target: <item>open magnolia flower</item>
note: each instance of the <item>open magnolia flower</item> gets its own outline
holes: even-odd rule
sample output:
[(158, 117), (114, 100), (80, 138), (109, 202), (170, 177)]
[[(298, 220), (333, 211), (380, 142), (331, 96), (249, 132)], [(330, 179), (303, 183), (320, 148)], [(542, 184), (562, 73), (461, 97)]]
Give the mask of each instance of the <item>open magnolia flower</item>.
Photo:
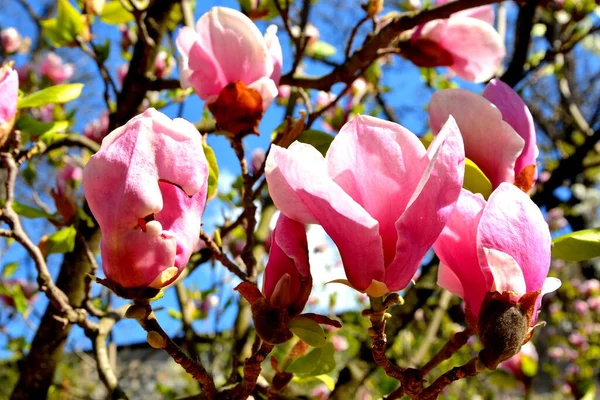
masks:
[(92, 213), (98, 221), (102, 232), (101, 250), (103, 270), (111, 287), (124, 297), (141, 296), (139, 292), (129, 289), (141, 289), (142, 295), (154, 291), (142, 291), (147, 288), (158, 290), (174, 281), (184, 268), (198, 242), (202, 215), (206, 201), (207, 191), (208, 168), (199, 133), (192, 124), (180, 118), (172, 120), (154, 109), (149, 109), (114, 131), (104, 138), (100, 149), (89, 161), (84, 170), (83, 183), (85, 195)]
[[(476, 82), (484, 82), (493, 77), (506, 53), (503, 41), (497, 31), (493, 28), (494, 16), (493, 6), (489, 5), (466, 10), (453, 14), (450, 18), (431, 21), (416, 28), (408, 42), (402, 46), (402, 56), (410, 60), (419, 67), (430, 67), (447, 66), (460, 77), (466, 80)], [(436, 0), (433, 5), (439, 5), (452, 0)]]
[[(547, 277), (551, 259), (551, 238), (548, 226), (540, 210), (525, 193), (512, 184), (502, 183), (492, 194), (487, 202), (479, 195), (463, 190), (451, 218), (434, 245), (434, 249), (440, 260), (438, 284), (464, 300), (468, 321), (481, 337), (487, 333), (490, 309), (501, 303), (509, 307), (516, 306), (522, 315), (523, 327), (516, 323), (508, 328), (521, 335), (516, 352), (524, 340), (528, 340), (536, 321), (543, 294), (556, 290), (560, 285), (560, 280)], [(499, 326), (498, 321), (491, 321)]]
[(481, 96), (462, 89), (449, 89), (436, 92), (432, 97), (429, 107), (430, 125), (434, 134), (440, 131), (448, 116), (452, 115), (460, 129), (464, 142), (466, 157), (473, 161), (489, 179), (494, 189), (504, 182), (514, 183), (519, 174), (531, 174), (530, 184), (533, 183), (537, 153), (535, 125), (527, 106), (516, 92), (506, 84), (498, 80), (493, 80), (486, 87)]
[(17, 72), (8, 66), (6, 67), (0, 68), (0, 146), (2, 146), (6, 141), (13, 127), (17, 108), (17, 104), (19, 81)]
[(264, 37), (250, 19), (238, 11), (223, 7), (214, 7), (199, 19), (195, 30), (188, 27), (181, 28), (177, 38), (177, 46), (183, 60), (180, 73), (182, 87), (193, 87), (200, 98), (206, 101), (208, 106), (221, 128), (235, 134), (245, 131), (255, 131), (263, 113), (278, 94), (277, 85), (281, 76), (282, 58), (282, 50), (276, 34), (277, 30), (276, 25), (269, 26)]
[(301, 314), (308, 300), (312, 287), (312, 278), (310, 270), (307, 238), (305, 225), (280, 214), (275, 228), (271, 236), (271, 245), (267, 265), (265, 269), (262, 294), (254, 284), (248, 282), (244, 282), (237, 286), (235, 290), (239, 291), (252, 305), (253, 318), (258, 335), (264, 340), (273, 344), (282, 343), (290, 339), (293, 335), (288, 325), (293, 320), (309, 319), (315, 322), (340, 327), (339, 322), (320, 315), (312, 314)]
[(306, 224), (319, 223), (336, 244), (340, 252), (349, 284), (356, 289), (375, 297), (405, 288), (417, 270), (422, 258), (438, 236), (452, 212), (461, 189), (464, 171), (464, 152), (459, 130), (451, 117), (427, 150), (415, 135), (400, 125), (368, 116), (359, 116), (342, 127), (332, 143), (325, 158), (313, 146), (296, 142), (286, 149), (273, 145), (266, 162), (266, 177), (273, 202), (287, 217)]

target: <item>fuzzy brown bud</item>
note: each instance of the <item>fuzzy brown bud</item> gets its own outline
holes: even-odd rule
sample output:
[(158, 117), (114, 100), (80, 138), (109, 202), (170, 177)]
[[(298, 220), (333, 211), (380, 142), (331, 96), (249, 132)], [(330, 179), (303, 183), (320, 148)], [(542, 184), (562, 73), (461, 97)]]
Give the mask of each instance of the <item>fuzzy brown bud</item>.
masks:
[(496, 292), (492, 292), (487, 294), (482, 306), (477, 323), (477, 333), (484, 347), (480, 354), (480, 360), (489, 370), (495, 370), (499, 363), (510, 358), (517, 353), (518, 353), (529, 332), (529, 319), (525, 311), (516, 303), (511, 301), (509, 292), (500, 293)]

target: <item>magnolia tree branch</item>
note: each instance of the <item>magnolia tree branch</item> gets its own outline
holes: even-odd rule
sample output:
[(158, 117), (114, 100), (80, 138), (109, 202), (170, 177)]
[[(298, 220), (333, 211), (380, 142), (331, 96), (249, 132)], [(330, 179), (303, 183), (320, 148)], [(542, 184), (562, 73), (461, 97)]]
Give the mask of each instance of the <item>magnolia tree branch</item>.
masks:
[(438, 365), (442, 362), (450, 358), (461, 348), (466, 344), (468, 340), (474, 333), (473, 329), (469, 327), (464, 330), (456, 333), (452, 337), (436, 355), (420, 369), (421, 373), (424, 375), (428, 374), (432, 370)]
[(462, 366), (453, 368), (435, 380), (430, 386), (423, 390), (419, 397), (419, 400), (427, 400), (436, 399), (445, 387), (446, 387), (454, 381), (474, 376), (485, 369), (485, 368), (477, 356), (472, 359), (466, 364)]
[(197, 380), (201, 386), (205, 395), (209, 398), (215, 398), (217, 392), (213, 378), (202, 365), (199, 360), (190, 358), (167, 334), (162, 328), (156, 318), (148, 301), (146, 300), (136, 300), (134, 305), (127, 310), (126, 316), (137, 320), (141, 326), (148, 334), (147, 338), (150, 345), (154, 348), (163, 349), (170, 355), (172, 359)]
[(294, 71), (281, 78), (281, 84), (329, 91), (333, 85), (339, 82), (350, 83), (360, 76), (362, 72), (377, 59), (382, 56), (381, 50), (389, 48), (402, 32), (406, 31), (433, 20), (448, 18), (452, 14), (467, 9), (500, 2), (502, 0), (461, 0), (443, 4), (439, 6), (426, 8), (419, 11), (406, 12), (395, 18), (375, 35), (371, 37), (341, 65), (335, 68), (328, 74), (318, 78), (303, 78), (294, 76)]

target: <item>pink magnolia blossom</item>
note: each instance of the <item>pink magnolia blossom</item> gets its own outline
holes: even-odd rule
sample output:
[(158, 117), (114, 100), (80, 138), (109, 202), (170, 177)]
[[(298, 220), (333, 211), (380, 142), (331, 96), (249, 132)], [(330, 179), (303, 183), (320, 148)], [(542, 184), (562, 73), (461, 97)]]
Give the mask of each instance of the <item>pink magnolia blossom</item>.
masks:
[(82, 179), (82, 168), (73, 164), (72, 162), (68, 162), (57, 174), (55, 188), (50, 192), (53, 198), (58, 212), (62, 215), (65, 222), (70, 224), (77, 212), (77, 202), (75, 198), (74, 187), (74, 183)]
[(15, 28), (11, 27), (10, 28), (2, 29), (0, 32), (0, 42), (5, 53), (14, 53), (18, 51), (21, 46), (21, 38), (19, 32)]
[(161, 78), (165, 77), (171, 74), (171, 71), (174, 64), (174, 60), (173, 57), (164, 51), (160, 50), (156, 57), (154, 66), (155, 68), (155, 73), (156, 77)]
[(526, 294), (539, 292), (531, 323), (535, 322), (543, 294), (557, 289), (560, 285), (560, 280), (547, 277), (551, 259), (551, 237), (548, 227), (540, 210), (525, 193), (512, 184), (502, 183), (491, 195), (487, 202), (480, 196), (463, 189), (454, 213), (434, 245), (435, 250), (440, 259), (437, 284), (465, 300), (468, 319), (475, 322), (479, 315), (482, 304), (488, 292), (511, 292), (511, 301), (517, 301)]
[(399, 125), (369, 116), (359, 116), (344, 126), (332, 142), (325, 158), (312, 146), (296, 142), (286, 149), (273, 145), (266, 162), (266, 175), (270, 193), (276, 206), (288, 217), (306, 224), (319, 223), (336, 244), (340, 252), (349, 284), (356, 289), (377, 296), (405, 288), (417, 270), (422, 258), (438, 236), (454, 208), (462, 184), (464, 169), (464, 152), (459, 130), (451, 117), (427, 151), (414, 134)]
[(312, 287), (312, 278), (310, 271), (306, 230), (303, 224), (288, 218), (281, 213), (272, 234), (272, 245), (270, 249), (269, 258), (265, 269), (263, 287), (262, 292), (272, 305), (279, 308), (286, 309), (291, 317), (301, 313), (307, 303)]
[(281, 47), (276, 34), (276, 26), (269, 26), (264, 38), (254, 23), (247, 17), (238, 11), (223, 7), (214, 7), (199, 19), (195, 30), (189, 27), (181, 28), (177, 38), (177, 46), (183, 60), (180, 73), (181, 84), (185, 87), (193, 87), (200, 98), (210, 103), (215, 101), (220, 93), (227, 85), (240, 81), (248, 87), (257, 91), (262, 96), (263, 112), (277, 95), (277, 86), (281, 74), (282, 56)]
[(83, 183), (84, 191), (91, 210), (102, 230), (101, 250), (103, 271), (108, 279), (123, 288), (134, 288), (147, 287), (159, 289), (173, 282), (182, 271), (199, 240), (201, 217), (205, 205), (207, 192), (208, 166), (203, 150), (200, 136), (192, 124), (180, 118), (172, 120), (152, 108), (130, 120), (127, 124), (115, 130), (105, 137), (98, 153), (92, 156), (84, 170)]
[[(493, 28), (494, 14), (492, 6), (482, 6), (453, 14), (450, 18), (431, 21), (416, 28), (409, 41), (402, 49), (402, 54), (416, 65), (420, 67), (428, 67), (447, 66), (460, 77), (466, 80), (476, 82), (484, 82), (493, 77), (506, 53), (503, 41), (497, 31)], [(446, 3), (451, 0), (435, 0), (434, 5)]]
[(46, 77), (54, 84), (60, 84), (66, 81), (72, 77), (74, 73), (74, 68), (72, 64), (64, 64), (62, 58), (54, 53), (50, 51), (43, 60), (40, 67), (40, 71), (41, 75)]
[(19, 80), (17, 72), (10, 67), (0, 68), (0, 147), (4, 144), (9, 134), (12, 130), (17, 110), (17, 100), (18, 96)]
[(97, 143), (101, 143), (102, 139), (108, 134), (109, 124), (109, 114), (106, 110), (101, 113), (99, 118), (88, 123), (85, 127), (83, 132), (84, 136), (96, 142)]
[(436, 92), (432, 97), (429, 107), (430, 127), (435, 135), (441, 128), (450, 114), (455, 118), (463, 136), (466, 156), (478, 166), (490, 180), (494, 189), (504, 182), (514, 183), (516, 177), (526, 167), (536, 163), (537, 152), (535, 127), (532, 116), (522, 99), (506, 84), (498, 80), (493, 80), (485, 89), (482, 96), (460, 89), (449, 89)]

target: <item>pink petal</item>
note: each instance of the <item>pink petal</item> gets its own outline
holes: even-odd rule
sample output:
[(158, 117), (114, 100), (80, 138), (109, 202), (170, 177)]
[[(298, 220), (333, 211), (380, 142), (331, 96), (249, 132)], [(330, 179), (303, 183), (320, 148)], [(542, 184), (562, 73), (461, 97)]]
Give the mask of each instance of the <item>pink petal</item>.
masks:
[(148, 285), (169, 268), (176, 268), (177, 274), (171, 276), (170, 282), (181, 272), (198, 240), (200, 218), (206, 199), (208, 168), (202, 147), (200, 135), (192, 124), (182, 119), (172, 120), (153, 109), (149, 109), (103, 139), (100, 151), (92, 156), (84, 170), (83, 185), (88, 203), (102, 230), (103, 268), (107, 277), (127, 287)]
[(283, 60), (282, 49), (279, 40), (277, 36), (277, 25), (270, 25), (265, 33), (264, 38), (271, 60), (273, 67), (273, 71), (270, 77), (275, 83), (278, 86), (281, 75), (281, 72), (283, 64)]
[(502, 114), (503, 119), (524, 139), (524, 147), (522, 152), (515, 164), (515, 176), (526, 167), (536, 163), (536, 155), (537, 151), (536, 142), (536, 132), (533, 118), (527, 106), (518, 94), (509, 86), (499, 80), (493, 79), (486, 87), (482, 95), (499, 109)]
[(202, 44), (200, 40), (200, 36), (190, 27), (183, 27), (179, 32), (176, 43), (179, 52), (182, 56), (182, 64), (180, 70), (180, 79), (184, 87), (193, 86), (201, 99), (206, 100), (207, 96), (218, 95), (223, 88), (229, 83), (226, 79), (220, 66), (213, 56)]
[(430, 161), (413, 193), (406, 209), (395, 225), (398, 232), (398, 239), (396, 247), (396, 255), (392, 263), (387, 266), (385, 283), (391, 291), (401, 290), (408, 284), (417, 270), (424, 255), (437, 239), (454, 210), (462, 188), (464, 173), (464, 150), (460, 132), (453, 118), (450, 117), (427, 150), (427, 155)]
[(483, 247), (483, 252), (485, 259), (485, 263), (486, 267), (482, 269), (487, 277), (492, 279), (488, 283), (491, 291), (496, 291), (501, 293), (506, 292), (514, 292), (516, 296), (523, 296), (526, 292), (526, 285), (522, 270), (513, 257), (501, 251)]
[(437, 279), (441, 286), (460, 296), (454, 287), (452, 281), (445, 277), (448, 273), (441, 268), (443, 264), (445, 269), (450, 269), (459, 281), (462, 288), (467, 288), (462, 297), (473, 315), (477, 317), (482, 302), (489, 289), (479, 265), (476, 243), (478, 225), (486, 203), (481, 195), (476, 195), (463, 189), (457, 202), (456, 207), (445, 227), (433, 246), (436, 253), (440, 259), (440, 265)]
[(213, 7), (210, 11), (204, 14), (197, 23), (197, 31), (200, 37), (199, 44), (205, 49), (207, 53), (212, 55), (222, 70), (227, 83), (242, 81), (248, 85), (262, 77), (269, 77), (273, 71), (273, 67), (264, 38), (254, 23), (242, 13), (233, 9), (222, 7)]
[(452, 269), (442, 262), (440, 262), (438, 268), (437, 285), (447, 290), (453, 294), (459, 297), (464, 299), (465, 294), (464, 288), (458, 276), (454, 273)]
[(464, 142), (466, 157), (474, 161), (490, 180), (494, 188), (502, 182), (513, 182), (515, 163), (523, 148), (524, 140), (503, 119), (500, 111), (491, 103), (482, 97), (461, 89), (448, 89), (434, 93), (430, 101), (429, 110), (430, 124), (434, 135), (440, 130), (442, 125), (450, 115), (454, 117), (460, 129)]
[(278, 304), (272, 304), (286, 309), (294, 304), (297, 312), (301, 312), (308, 299), (310, 289), (305, 291), (305, 286), (311, 285), (312, 279), (310, 273), (308, 254), (308, 247), (305, 226), (301, 223), (288, 218), (284, 215), (280, 214), (275, 228), (272, 234), (272, 246), (270, 250), (268, 263), (265, 270), (263, 290), (263, 294), (270, 300), (279, 282), (285, 275), (289, 276), (288, 291), (277, 296)]
[(466, 80), (476, 82), (483, 82), (492, 78), (500, 65), (505, 55), (505, 48), (502, 39), (492, 26), (482, 20), (468, 17), (455, 16), (437, 25), (428, 34), (423, 33), (423, 38), (434, 40), (453, 55), (454, 61), (450, 68), (460, 77)]
[(266, 176), (271, 196), (276, 206), (288, 217), (303, 223), (319, 223), (336, 244), (340, 252), (347, 276), (353, 287), (359, 290), (365, 290), (371, 283), (373, 279), (383, 281), (384, 269), (382, 247), (378, 223), (336, 183), (328, 175), (325, 161), (320, 153), (312, 146), (296, 142), (286, 149), (273, 145), (266, 161)]
[(485, 208), (479, 225), (478, 236), (478, 253), (481, 267), (484, 273), (490, 278), (487, 270), (490, 266), (486, 261), (483, 248), (498, 250), (511, 256), (516, 262), (523, 272), (527, 293), (541, 290), (548, 273), (550, 263), (551, 241), (549, 229), (540, 210), (526, 194), (511, 184), (503, 183), (492, 193)]
[(17, 110), (18, 89), (19, 83), (17, 71), (10, 68), (8, 68), (4, 71), (0, 68), (0, 125), (4, 124), (5, 122), (10, 121), (14, 118)]
[(327, 167), (333, 180), (374, 218), (379, 222), (379, 233), (382, 238), (386, 266), (394, 259), (398, 234), (394, 224), (404, 211), (415, 188), (420, 180), (421, 174), (429, 162), (424, 146), (414, 134), (397, 124), (368, 116), (358, 116), (341, 128), (340, 132), (333, 141), (327, 154)]
[[(486, 6), (481, 6), (464, 10), (459, 12), (452, 15), (451, 18), (455, 16), (467, 17), (476, 18), (486, 22), (491, 25), (494, 25), (495, 15), (493, 6), (489, 5), (484, 5)], [(455, 0), (437, 0), (433, 3), (437, 6), (450, 2)]]

